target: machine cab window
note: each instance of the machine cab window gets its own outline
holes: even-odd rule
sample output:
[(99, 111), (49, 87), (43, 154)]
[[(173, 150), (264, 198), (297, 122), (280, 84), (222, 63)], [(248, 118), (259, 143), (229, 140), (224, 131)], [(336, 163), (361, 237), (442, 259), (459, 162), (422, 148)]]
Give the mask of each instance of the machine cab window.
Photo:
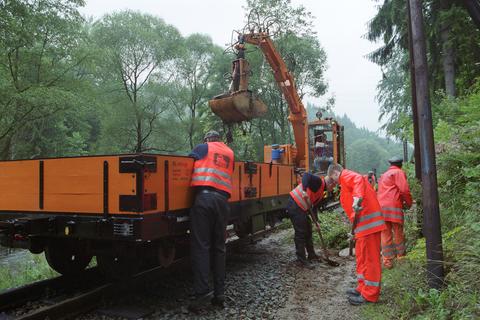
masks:
[(326, 174), (329, 165), (335, 162), (343, 163), (343, 155), (337, 155), (337, 150), (342, 150), (338, 144), (343, 144), (343, 135), (342, 127), (332, 119), (321, 119), (311, 122), (309, 125), (309, 136), (308, 159), (310, 172), (315, 173), (319, 173)]

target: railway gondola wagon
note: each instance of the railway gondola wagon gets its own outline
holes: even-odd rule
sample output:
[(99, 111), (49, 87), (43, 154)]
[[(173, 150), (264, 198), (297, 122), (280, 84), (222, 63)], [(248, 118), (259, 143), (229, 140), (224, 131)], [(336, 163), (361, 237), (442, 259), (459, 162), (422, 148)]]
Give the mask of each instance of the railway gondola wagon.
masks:
[[(2, 246), (27, 249), (36, 254), (44, 252), (48, 262), (53, 269), (64, 275), (77, 274), (86, 268), (94, 255), (100, 270), (110, 275), (132, 273), (151, 264), (170, 265), (175, 259), (188, 254), (189, 211), (193, 198), (193, 189), (189, 186), (194, 161), (191, 157), (154, 154), (130, 154), (125, 155), (91, 156), (4, 161), (0, 161), (0, 242)], [(273, 224), (284, 215), (284, 208), (290, 191), (296, 183), (294, 166), (268, 163), (235, 162), (233, 184), (234, 190), (230, 200), (231, 210), (229, 223), (239, 237), (258, 232)]]

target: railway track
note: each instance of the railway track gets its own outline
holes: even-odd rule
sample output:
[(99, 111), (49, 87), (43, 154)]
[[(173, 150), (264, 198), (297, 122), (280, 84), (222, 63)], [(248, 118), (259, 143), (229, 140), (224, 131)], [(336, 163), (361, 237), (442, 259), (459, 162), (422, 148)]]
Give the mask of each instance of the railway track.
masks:
[[(11, 289), (0, 293), (0, 316), (4, 312), (17, 308), (23, 304), (41, 299), (45, 299), (49, 292), (60, 292), (60, 298), (58, 295), (49, 299), (49, 303), (45, 303), (34, 310), (16, 317), (8, 317), (7, 319), (29, 320), (58, 319), (67, 319), (90, 311), (100, 306), (103, 302), (125, 293), (130, 294), (140, 289), (146, 285), (180, 268), (188, 266), (189, 256), (174, 261), (168, 268), (157, 267), (143, 271), (127, 279), (115, 282), (107, 282), (96, 268), (88, 269), (76, 279), (68, 278), (62, 276), (37, 282), (17, 288)], [(275, 226), (240, 239), (234, 238), (227, 240), (227, 249), (232, 250), (253, 243), (264, 238), (276, 230), (281, 224)], [(335, 201), (324, 208), (328, 210), (338, 207), (339, 203)]]
[[(26, 320), (61, 319), (67, 319), (93, 310), (106, 301), (127, 292), (130, 294), (140, 289), (144, 286), (180, 268), (188, 266), (189, 260), (188, 256), (173, 262), (168, 268), (156, 267), (139, 273), (123, 281), (109, 282), (102, 278), (96, 268), (90, 269), (81, 275), (81, 279), (69, 279), (62, 276), (37, 282), (17, 288), (10, 289), (0, 294), (0, 312), (7, 313), (14, 308), (18, 309), (26, 303), (46, 299), (48, 303), (41, 303), (41, 306), (27, 313), (16, 316), (8, 316), (8, 319)], [(250, 244), (263, 238), (276, 230), (276, 226), (246, 237), (227, 242), (228, 250), (234, 250), (244, 245)], [(74, 293), (75, 286), (79, 281), (84, 284), (89, 282), (91, 286), (80, 288)], [(56, 292), (60, 292), (60, 296), (48, 297), (48, 292)]]

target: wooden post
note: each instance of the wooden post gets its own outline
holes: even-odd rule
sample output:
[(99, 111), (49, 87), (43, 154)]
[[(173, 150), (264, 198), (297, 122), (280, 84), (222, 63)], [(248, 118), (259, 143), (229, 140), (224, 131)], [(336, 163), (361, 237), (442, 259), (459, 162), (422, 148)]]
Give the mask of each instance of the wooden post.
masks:
[(413, 40), (412, 42), (412, 27), (409, 1), (407, 0), (408, 20), (409, 51), (410, 61), (411, 90), (412, 100), (412, 106), (414, 137), (414, 150), (415, 172), (415, 176), (420, 182), (421, 178), (421, 164), (418, 125), (417, 120), (418, 116), (417, 98), (416, 89), (416, 85), (414, 67)]
[(425, 36), (423, 23), (422, 4), (422, 0), (407, 0), (409, 4), (412, 50), (416, 96), (417, 104), (417, 118), (413, 119), (418, 125), (421, 165), (421, 172), (423, 193), (422, 197), (424, 216), (424, 226), (423, 231), (426, 239), (427, 271), (428, 283), (431, 288), (440, 288), (443, 284), (444, 275), (443, 262), (443, 253), (437, 183), (433, 129), (429, 92)]
[[(410, 61), (411, 98), (412, 104), (412, 115), (414, 138), (414, 152), (415, 177), (421, 184), (421, 166), (420, 147), (419, 140), (418, 117), (418, 113), (416, 87), (414, 64), (413, 44), (412, 37), (412, 29), (410, 9), (410, 4), (408, 0), (407, 0), (408, 22), (409, 53)], [(415, 211), (416, 215), (416, 219), (417, 235), (419, 238), (423, 238), (423, 216), (422, 201), (419, 199), (417, 199), (417, 203)]]

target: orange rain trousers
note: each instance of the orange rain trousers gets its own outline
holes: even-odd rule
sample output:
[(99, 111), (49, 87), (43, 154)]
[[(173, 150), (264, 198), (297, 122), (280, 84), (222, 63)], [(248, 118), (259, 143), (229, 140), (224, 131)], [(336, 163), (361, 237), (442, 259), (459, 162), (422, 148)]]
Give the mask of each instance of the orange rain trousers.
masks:
[(393, 260), (396, 256), (399, 258), (405, 256), (405, 239), (404, 232), (402, 224), (388, 221), (385, 222), (387, 228), (381, 232), (381, 243), (382, 257), (383, 263), (385, 267), (390, 268), (393, 266)]
[(355, 251), (356, 259), (357, 280), (358, 284), (356, 290), (361, 293), (364, 299), (371, 302), (376, 302), (378, 299), (380, 294), (381, 274), (380, 250), (381, 232), (376, 232), (356, 239)]

